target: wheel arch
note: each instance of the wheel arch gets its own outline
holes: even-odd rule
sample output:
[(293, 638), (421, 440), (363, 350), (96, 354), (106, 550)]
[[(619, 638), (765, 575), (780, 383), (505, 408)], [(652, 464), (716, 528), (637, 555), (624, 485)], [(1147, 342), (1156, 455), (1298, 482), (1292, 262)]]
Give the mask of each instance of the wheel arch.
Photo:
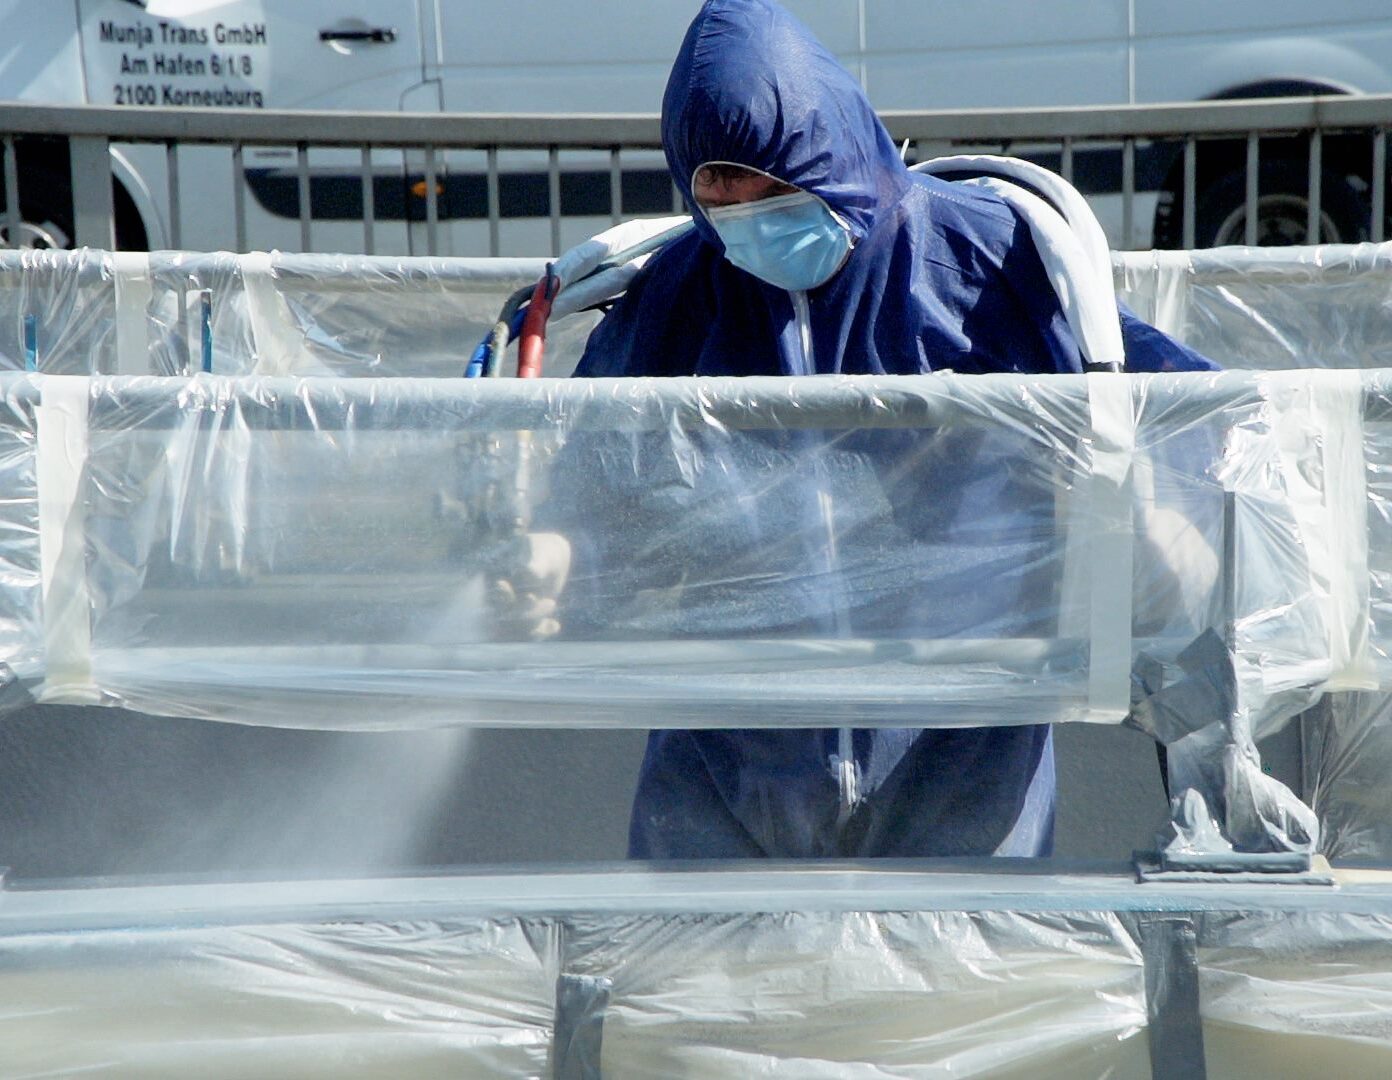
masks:
[[(1289, 76), (1246, 80), (1234, 83), (1201, 99), (1207, 101), (1251, 100), (1270, 98), (1321, 96), (1351, 96), (1360, 92), (1357, 88), (1337, 80), (1304, 76)], [(1152, 228), (1152, 241), (1156, 247), (1180, 247), (1182, 236), (1183, 154), (1176, 150), (1161, 182)], [(1239, 140), (1216, 140), (1207, 144), (1196, 165), (1196, 191), (1200, 191), (1234, 168), (1245, 167), (1245, 148)]]
[[(120, 148), (114, 146), (109, 149), (114, 184), (113, 197), (113, 212), (119, 225), (123, 216), (134, 217), (131, 223), (139, 228), (148, 250), (164, 246), (166, 233), (157, 204), (145, 179)], [(62, 136), (24, 136), (15, 139), (15, 148), (21, 187), (23, 188), (25, 171), (42, 168), (67, 181), (71, 192), (71, 163), (68, 140)]]

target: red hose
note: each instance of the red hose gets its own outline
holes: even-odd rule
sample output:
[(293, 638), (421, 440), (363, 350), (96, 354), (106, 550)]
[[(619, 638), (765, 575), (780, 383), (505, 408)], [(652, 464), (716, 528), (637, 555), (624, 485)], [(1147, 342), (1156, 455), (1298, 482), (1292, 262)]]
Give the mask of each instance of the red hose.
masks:
[(533, 292), (524, 320), (519, 337), (517, 374), (519, 378), (535, 378), (540, 376), (544, 351), (546, 326), (559, 283), (548, 265), (546, 274), (539, 280)]

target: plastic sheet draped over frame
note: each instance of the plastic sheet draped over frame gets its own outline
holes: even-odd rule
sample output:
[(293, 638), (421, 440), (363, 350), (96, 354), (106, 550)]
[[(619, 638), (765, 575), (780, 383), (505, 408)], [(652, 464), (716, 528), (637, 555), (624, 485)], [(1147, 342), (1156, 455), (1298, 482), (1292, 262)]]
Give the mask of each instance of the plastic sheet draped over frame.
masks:
[[(203, 295), (207, 294), (212, 372), (222, 374), (454, 377), (461, 373), (475, 343), (489, 330), (507, 294), (538, 279), (546, 263), (540, 259), (405, 258), (278, 253), (116, 253), (83, 251), (0, 251), (0, 325), (9, 328), (0, 340), (0, 369), (25, 369), (25, 316), (34, 317), (39, 371), (60, 374), (177, 374), (202, 370)], [(1392, 365), (1386, 328), (1392, 315), (1392, 244), (1113, 254), (1117, 294), (1141, 316), (1231, 369), (1364, 368)], [(548, 332), (547, 375), (570, 373), (597, 318), (591, 314), (558, 321)]]
[[(5, 598), (14, 614), (0, 657), (46, 701), (99, 700), (151, 712), (313, 728), (483, 724), (642, 726), (873, 724), (946, 726), (1124, 718), (1113, 684), (1131, 668), (1136, 718), (1167, 743), (1241, 719), (1257, 735), (1367, 663), (1360, 607), (1344, 602), (1368, 573), (1348, 564), (1332, 590), (1327, 567), (1311, 567), (1306, 533), (1366, 530), (1367, 508), (1329, 485), (1320, 411), (1307, 408), (1330, 374), (1118, 376), (1109, 414), (1129, 414), (1128, 438), (1095, 432), (1098, 405), (1085, 377), (959, 376), (551, 381), (92, 378), (87, 384), (86, 461), (72, 464), (74, 522), (42, 529), (49, 538), (76, 528), (89, 613), (89, 685), (49, 680), (42, 643), (71, 622), (71, 609), (38, 612), (22, 580)], [(517, 579), (531, 532), (562, 534), (573, 552), (555, 638), (536, 642), (499, 623), (486, 599), (496, 581)], [(1095, 552), (1105, 530), (1130, 542), (1133, 573)], [(1225, 694), (1228, 652), (1207, 656), (1201, 643), (1232, 634), (1239, 695)], [(1381, 375), (1337, 384), (1349, 400), (1387, 396)], [(14, 498), (7, 512), (35, 521), (43, 476)], [(16, 401), (42, 394), (45, 375), (0, 379)], [(1230, 577), (1220, 567), (1228, 503), (1235, 502)], [(22, 477), (33, 441), (20, 438), (13, 466)], [(64, 664), (71, 670), (82, 642), (62, 636)], [(1103, 652), (1113, 658), (1100, 681), (1092, 665)], [(34, 541), (15, 552), (40, 564)]]
[[(959, 639), (934, 668), (920, 655), (899, 670), (936, 677), (945, 696), (992, 683), (1010, 689), (984, 718), (1114, 717), (1127, 662), (1139, 722), (1172, 743), (1207, 727), (1206, 739), (1229, 738), (1233, 722), (1261, 736), (1330, 686), (1342, 695), (1304, 721), (1306, 789), (1330, 824), (1328, 853), (1392, 859), (1379, 783), (1392, 757), (1384, 701), (1392, 623), (1387, 413), (1358, 417), (1353, 383), (1294, 377), (1270, 409), (1257, 396), (1226, 420), (1170, 422), (1136, 394), (1137, 443), (1125, 494), (1146, 517), (1134, 544), (1133, 614), (1091, 603), (1098, 588), (1117, 594), (1077, 538), (1098, 519), (1097, 486), (1072, 488), (1065, 467), (1050, 529), (1063, 548), (1034, 562), (1062, 598), (1052, 634), (986, 639), (998, 647), (988, 663)], [(428, 596), (422, 610), (435, 611), (467, 581), (462, 607), (483, 618), (481, 553), (468, 543), (468, 501), (514, 454), (506, 438), (476, 444), (490, 463), (464, 483), (454, 447), (390, 452), (420, 473), (398, 495), (419, 500), (398, 529), (376, 530), (355, 510), (379, 506), (397, 479), (362, 463), (326, 486), (309, 517), (291, 507), (315, 470), (338, 468), (331, 436), (279, 434), (252, 455), (265, 464), (239, 482), (255, 513), (218, 504), (216, 526), (193, 520), (200, 499), (219, 499), (190, 472), (166, 484), (167, 462), (140, 481), (114, 471), (133, 507), (131, 540), (111, 521), (83, 531), (90, 580), (124, 585), (89, 597), (105, 680), (84, 690), (158, 709), (273, 723), (392, 725), (398, 718), (340, 713), (329, 704), (360, 673), (353, 692), (403, 687), (405, 701), (433, 703), (418, 722), (634, 722), (643, 679), (627, 672), (634, 699), (605, 715), (575, 713), (573, 683), (538, 705), (508, 677), (501, 700), (483, 696), (474, 669), (498, 658), (487, 627), (463, 634), (455, 611), (424, 632), (406, 625), (419, 567), (447, 549), (474, 568)], [(213, 372), (225, 374), (454, 377), (506, 294), (540, 274), (543, 261), (47, 251), (0, 253), (0, 369), (24, 370), (31, 326), (38, 371), (60, 374), (179, 374), (201, 367), (205, 312)], [(1141, 315), (1233, 369), (1386, 366), (1392, 245), (1366, 246), (1115, 254), (1118, 294)], [(31, 390), (7, 392), (4, 468), (10, 500), (3, 513), (4, 664), (33, 693), (49, 677), (48, 644), (76, 660), (92, 650), (45, 613)], [(1215, 584), (1220, 490), (1233, 490), (1237, 558), (1264, 551), (1303, 567), (1286, 596), (1249, 570), (1232, 587), (1244, 606), (1243, 713), (1224, 684), (1223, 587)], [(729, 615), (728, 599), (649, 576), (613, 613), (629, 637), (655, 636), (697, 655), (681, 617)], [(399, 622), (354, 614), (350, 588), (337, 608), (321, 598), (327, 553), (376, 544), (378, 552), (347, 567), (339, 582), (376, 576)], [(884, 639), (822, 634), (818, 650), (798, 652), (780, 637), (790, 681), (831, 653), (876, 652), (860, 670), (891, 671)], [(307, 630), (288, 654), (238, 652), (239, 640), (206, 631), (258, 618)], [(586, 613), (572, 604), (570, 626), (538, 656), (576, 660), (550, 667), (552, 689), (594, 661), (593, 640), (575, 640)], [(589, 316), (551, 327), (547, 370), (567, 373), (594, 318)], [(172, 641), (172, 627), (194, 625), (207, 648), (175, 656), (153, 680), (144, 642)], [(1133, 625), (1132, 641), (1110, 636), (1120, 663), (1094, 669), (1087, 651), (1108, 622)], [(138, 501), (147, 482), (181, 498), (179, 529)], [(972, 540), (937, 523), (915, 543), (973, 554)], [(518, 521), (516, 501), (490, 495), (492, 544)], [(1205, 649), (1152, 648), (1148, 635), (1181, 640), (1199, 624), (1215, 630)], [(235, 570), (242, 552), (274, 553), (271, 575)], [(810, 558), (822, 548), (805, 517), (789, 542)], [(1189, 475), (1217, 446), (1223, 470), (1194, 485)], [(544, 444), (531, 456), (543, 478), (564, 466)], [(215, 534), (221, 551), (193, 558), (194, 537)], [(641, 576), (637, 564), (609, 582), (612, 597)], [(1025, 523), (997, 512), (985, 519), (1022, 537)], [(294, 461), (293, 443), (318, 446), (314, 464)], [(646, 469), (636, 444), (609, 457)], [(72, 680), (36, 692), (75, 695), (85, 684)], [(674, 465), (665, 494), (680, 493), (685, 465)], [(1368, 511), (1349, 527), (1323, 528), (1325, 518), (1353, 521), (1360, 500)], [(261, 682), (239, 692), (226, 686), (255, 670)], [(904, 722), (936, 722), (906, 701)], [(456, 524), (418, 530), (411, 522), (437, 516)], [(997, 441), (1001, 463), (1027, 444)], [(1155, 549), (1190, 571), (1168, 575)], [(331, 695), (314, 673), (337, 670)], [(576, 589), (597, 582), (577, 564)], [(283, 604), (267, 603), (272, 580), (282, 589)], [(267, 469), (286, 479), (271, 497)], [(1019, 551), (1046, 552), (1035, 535)], [(161, 529), (174, 538), (162, 549), (152, 537)], [(230, 446), (236, 422), (214, 440)], [(234, 566), (214, 582), (214, 561)], [(876, 720), (856, 701), (856, 722)]]
[(1275, 370), (1302, 368), (1375, 368), (1392, 366), (1392, 341), (1386, 329), (1392, 322), (1392, 243), (1259, 248), (1234, 247), (1192, 251), (1157, 251), (1112, 253), (1117, 294), (1142, 318), (1228, 368)]
[(26, 935), (4, 940), (5, 963), (0, 968), (0, 1041), (5, 1047), (6, 1077), (71, 1076), (113, 1069), (132, 1076), (424, 1077), (545, 1075), (551, 1040), (554, 931), (545, 921), (481, 920), (442, 923), (426, 919), (401, 923), (315, 923), (201, 927), (147, 933), (124, 930)]
[[(1095, 875), (926, 874), (902, 864), (887, 872), (830, 866), (811, 874), (789, 868), (638, 876), (542, 874), (503, 878), (0, 891), (0, 1034), (7, 1077), (81, 1075), (114, 1062), (141, 1076), (680, 1076), (1045, 1078), (1206, 1076), (1216, 1079), (1387, 1075), (1392, 1055), (1385, 1017), (1392, 933), (1387, 886), (1315, 891), (1267, 886), (1225, 891), (1222, 898), (1154, 889)], [(1169, 927), (1182, 949), (1154, 947)], [(1176, 1000), (1181, 981), (1199, 991)]]
[[(0, 370), (27, 368), (26, 318), (33, 327), (38, 371), (56, 374), (187, 374), (208, 369), (221, 375), (323, 375), (349, 378), (393, 376), (459, 377), (476, 340), (491, 327), (507, 294), (539, 277), (545, 261), (528, 259), (401, 258), (343, 255), (194, 253), (186, 252), (115, 253), (85, 249), (77, 251), (0, 251), (0, 324), (14, 331), (0, 342)], [(567, 374), (597, 318), (588, 314), (557, 325), (551, 333), (552, 374)]]

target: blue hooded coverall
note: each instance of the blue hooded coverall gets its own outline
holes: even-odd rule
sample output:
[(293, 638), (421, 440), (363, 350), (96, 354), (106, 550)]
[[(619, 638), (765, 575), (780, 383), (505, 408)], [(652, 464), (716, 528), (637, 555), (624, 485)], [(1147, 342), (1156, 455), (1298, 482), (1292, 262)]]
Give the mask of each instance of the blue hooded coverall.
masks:
[[(671, 176), (691, 207), (693, 173), (707, 161), (747, 165), (821, 197), (849, 226), (855, 245), (843, 267), (824, 285), (799, 295), (771, 286), (728, 263), (711, 224), (697, 210), (696, 229), (655, 256), (593, 333), (575, 374), (580, 377), (954, 372), (1080, 372), (1081, 357), (1025, 224), (994, 194), (909, 172), (857, 83), (797, 20), (772, 0), (707, 0), (686, 34), (663, 100), (662, 137)], [(863, 729), (851, 733), (857, 800), (846, 812), (841, 755), (847, 745), (836, 729), (656, 731), (650, 735), (631, 820), (630, 857), (661, 858), (1045, 855), (1051, 852), (1055, 797), (1054, 761), (1048, 725), (922, 730)], [(889, 499), (907, 536), (948, 528), (959, 551), (984, 550), (981, 564), (941, 580), (1005, 579), (1031, 554), (991, 548), (989, 522), (1011, 503), (1010, 463), (979, 458), (960, 439), (940, 453), (943, 465), (959, 472), (954, 490), (890, 492)], [(1212, 363), (1122, 311), (1129, 370), (1210, 369)], [(939, 608), (937, 633), (983, 635), (970, 587), (958, 595), (933, 595), (910, 602)], [(585, 586), (575, 583), (564, 600), (574, 630)], [(861, 623), (875, 623), (875, 602), (860, 604)], [(734, 541), (726, 553), (702, 552), (708, 558), (737, 558)], [(617, 555), (580, 552), (582, 563)], [(893, 452), (883, 439), (871, 455)]]

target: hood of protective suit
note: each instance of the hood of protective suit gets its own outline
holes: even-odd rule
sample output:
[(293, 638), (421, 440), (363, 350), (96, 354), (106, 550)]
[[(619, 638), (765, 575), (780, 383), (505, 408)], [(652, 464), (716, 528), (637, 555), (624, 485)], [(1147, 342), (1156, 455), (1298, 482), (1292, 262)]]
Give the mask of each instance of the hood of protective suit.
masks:
[[(908, 171), (857, 82), (799, 21), (772, 0), (708, 0), (689, 28), (669, 78), (662, 109), (662, 141), (673, 179), (690, 206), (695, 206), (690, 183), (698, 166), (715, 160), (752, 167), (820, 197), (848, 223), (857, 242), (871, 230), (879, 210), (898, 200), (911, 182)], [(697, 224), (708, 241), (719, 243), (708, 222), (698, 213)]]
[[(679, 238), (655, 254), (591, 337), (576, 373), (583, 376), (916, 373), (947, 369), (959, 372), (1080, 372), (1082, 358), (1027, 226), (1000, 197), (980, 186), (956, 184), (907, 169), (855, 79), (776, 0), (707, 0), (693, 21), (672, 69), (663, 104), (663, 142), (673, 179), (693, 207), (692, 175), (700, 165), (718, 160), (757, 169), (819, 197), (845, 221), (857, 243), (839, 270), (823, 284), (794, 294), (733, 265), (705, 215), (696, 214), (697, 231)], [(1179, 369), (1211, 365), (1123, 312), (1129, 367), (1133, 370)]]

